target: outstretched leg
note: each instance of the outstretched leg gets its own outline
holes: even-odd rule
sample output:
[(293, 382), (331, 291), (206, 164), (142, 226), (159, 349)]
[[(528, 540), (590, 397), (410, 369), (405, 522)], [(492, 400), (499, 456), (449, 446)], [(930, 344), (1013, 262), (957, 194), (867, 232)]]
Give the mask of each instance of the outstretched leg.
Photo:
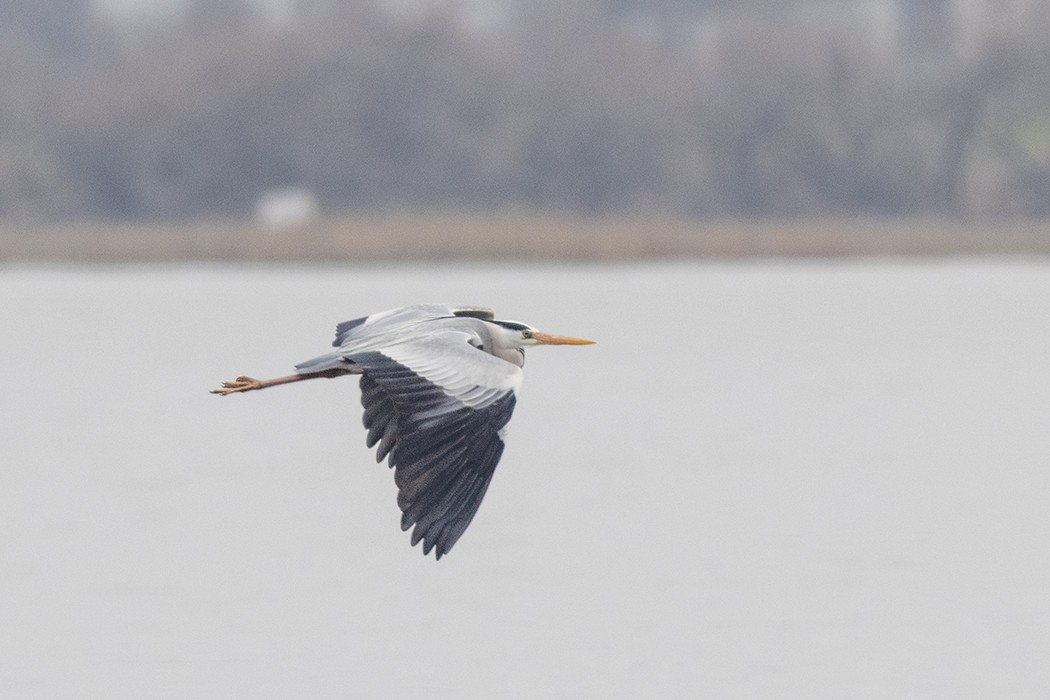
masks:
[(235, 380), (223, 383), (221, 388), (211, 390), (210, 393), (225, 395), (233, 393), (262, 389), (278, 385), (316, 378), (331, 378), (356, 373), (349, 369), (336, 368), (317, 372), (297, 374), (266, 380), (260, 380), (244, 376), (239, 377)]

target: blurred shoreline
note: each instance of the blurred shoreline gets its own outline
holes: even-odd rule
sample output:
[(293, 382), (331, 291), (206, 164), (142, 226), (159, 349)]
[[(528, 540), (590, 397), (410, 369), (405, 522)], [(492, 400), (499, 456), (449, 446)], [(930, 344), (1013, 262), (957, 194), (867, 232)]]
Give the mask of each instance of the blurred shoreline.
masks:
[(1021, 220), (972, 222), (903, 219), (690, 221), (650, 218), (587, 218), (539, 214), (392, 214), (331, 217), (295, 227), (269, 229), (248, 221), (219, 221), (190, 224), (89, 224), (54, 227), (0, 226), (0, 262), (169, 262), (173, 261), (352, 262), (418, 260), (624, 261), (654, 259), (697, 258), (1015, 255), (1050, 255), (1050, 220)]

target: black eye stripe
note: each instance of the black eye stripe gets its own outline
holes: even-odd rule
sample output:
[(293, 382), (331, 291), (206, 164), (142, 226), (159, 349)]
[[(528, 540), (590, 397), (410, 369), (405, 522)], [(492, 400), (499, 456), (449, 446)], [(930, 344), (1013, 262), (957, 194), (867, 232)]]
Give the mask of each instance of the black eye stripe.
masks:
[(528, 326), (520, 323), (508, 321), (495, 321), (490, 321), (490, 322), (501, 326), (511, 330), (516, 330), (520, 331), (531, 330)]

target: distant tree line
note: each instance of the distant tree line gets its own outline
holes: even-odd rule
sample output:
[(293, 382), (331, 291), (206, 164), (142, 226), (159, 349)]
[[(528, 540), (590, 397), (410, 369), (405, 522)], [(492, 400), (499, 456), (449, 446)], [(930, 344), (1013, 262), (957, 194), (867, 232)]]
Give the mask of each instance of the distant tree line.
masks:
[(1050, 210), (1050, 0), (989, 3), (983, 16), (967, 24), (956, 3), (939, 0), (777, 3), (670, 0), (494, 0), (486, 13), (480, 3), (429, 3), (413, 11), (404, 3), (293, 0), (278, 17), (245, 0), (190, 0), (177, 13), (141, 22), (101, 15), (89, 0), (0, 0), (0, 218), (20, 220), (191, 218), (246, 215), (261, 192), (285, 186), (311, 187), (326, 209), (550, 209), (588, 214), (657, 213), (690, 217), (753, 217), (862, 215), (1043, 216)]

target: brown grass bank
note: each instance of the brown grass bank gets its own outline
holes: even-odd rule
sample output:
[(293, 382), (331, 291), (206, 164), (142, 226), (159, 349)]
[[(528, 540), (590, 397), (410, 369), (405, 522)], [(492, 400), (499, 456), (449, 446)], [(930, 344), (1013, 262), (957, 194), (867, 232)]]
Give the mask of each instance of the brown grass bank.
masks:
[(0, 261), (67, 262), (158, 262), (191, 260), (301, 262), (352, 262), (436, 259), (617, 261), (678, 258), (807, 257), (1013, 254), (1050, 255), (1050, 221), (966, 222), (895, 220), (850, 220), (690, 222), (649, 218), (578, 218), (542, 215), (466, 215), (391, 215), (330, 218), (295, 228), (269, 230), (246, 222), (216, 222), (187, 225), (90, 225), (42, 229), (0, 226)]

